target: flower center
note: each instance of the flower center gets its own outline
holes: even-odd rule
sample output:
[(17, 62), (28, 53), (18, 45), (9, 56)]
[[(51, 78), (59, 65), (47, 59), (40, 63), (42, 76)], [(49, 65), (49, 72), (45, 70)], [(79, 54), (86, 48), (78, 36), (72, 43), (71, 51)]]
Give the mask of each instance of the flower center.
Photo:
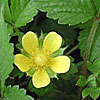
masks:
[(42, 66), (46, 64), (47, 60), (47, 58), (42, 54), (38, 54), (35, 58), (35, 62), (38, 66)]

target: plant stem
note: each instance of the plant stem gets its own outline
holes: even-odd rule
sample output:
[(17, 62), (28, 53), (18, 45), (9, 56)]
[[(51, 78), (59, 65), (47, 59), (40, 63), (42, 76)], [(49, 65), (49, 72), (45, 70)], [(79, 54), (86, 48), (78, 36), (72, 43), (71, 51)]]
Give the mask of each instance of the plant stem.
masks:
[[(82, 75), (86, 76), (87, 68), (87, 63), (90, 53), (92, 45), (96, 32), (98, 25), (98, 24), (100, 21), (100, 19), (98, 15), (98, 12), (95, 5), (94, 0), (91, 0), (91, 2), (94, 12), (94, 19), (91, 30), (90, 31), (89, 37), (88, 37), (86, 49), (83, 63)], [(80, 100), (81, 93), (83, 87), (80, 87), (78, 91), (78, 97)], [(81, 100), (86, 100), (84, 99), (86, 98), (82, 99)]]
[(86, 48), (84, 60), (83, 65), (82, 75), (86, 76), (87, 65), (87, 61), (89, 57), (90, 53), (90, 52), (94, 38), (98, 25), (98, 19), (97, 21), (95, 17), (90, 33), (87, 41), (87, 47)]
[[(86, 76), (87, 67), (87, 63), (90, 53), (90, 52), (92, 45), (95, 35), (98, 25), (99, 21), (98, 22), (97, 17), (94, 17), (94, 21), (92, 25), (92, 27), (90, 31), (89, 37), (88, 37), (86, 49), (83, 63), (82, 75), (85, 76)], [(82, 89), (82, 87), (80, 87), (78, 93), (78, 98), (80, 98)]]
[(65, 54), (68, 55), (70, 54), (78, 48), (78, 45), (75, 46), (70, 50)]

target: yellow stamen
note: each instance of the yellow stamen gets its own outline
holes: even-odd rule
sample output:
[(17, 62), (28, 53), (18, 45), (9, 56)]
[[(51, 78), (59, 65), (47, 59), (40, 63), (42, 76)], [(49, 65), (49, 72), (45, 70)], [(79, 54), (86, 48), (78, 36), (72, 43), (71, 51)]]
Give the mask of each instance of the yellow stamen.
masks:
[(39, 66), (44, 66), (46, 64), (47, 60), (48, 59), (44, 56), (46, 55), (41, 54), (37, 54), (37, 56), (35, 58), (35, 63)]

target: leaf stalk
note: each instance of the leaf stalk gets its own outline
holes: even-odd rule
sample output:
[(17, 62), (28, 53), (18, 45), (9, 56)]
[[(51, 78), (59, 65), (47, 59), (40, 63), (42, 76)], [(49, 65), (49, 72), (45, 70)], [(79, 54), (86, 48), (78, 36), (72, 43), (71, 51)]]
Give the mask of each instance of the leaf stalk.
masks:
[[(90, 31), (90, 32), (87, 42), (85, 53), (84, 58), (83, 65), (82, 69), (83, 67), (82, 71), (82, 75), (85, 76), (86, 76), (87, 68), (87, 62), (89, 58), (91, 49), (93, 42), (96, 32), (98, 26), (99, 20), (98, 22), (97, 17), (94, 17), (94, 19), (91, 30)], [(82, 87), (80, 87), (78, 93), (78, 98), (80, 98), (82, 89)], [(85, 99), (84, 98), (84, 100), (85, 100)]]

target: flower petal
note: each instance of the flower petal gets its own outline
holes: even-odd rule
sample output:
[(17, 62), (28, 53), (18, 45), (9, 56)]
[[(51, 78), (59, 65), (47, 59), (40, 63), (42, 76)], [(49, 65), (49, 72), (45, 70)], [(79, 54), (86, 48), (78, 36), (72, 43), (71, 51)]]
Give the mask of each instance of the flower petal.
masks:
[(33, 77), (32, 81), (33, 79), (33, 85), (37, 88), (45, 87), (46, 86), (50, 83), (50, 79), (46, 71), (44, 70), (38, 70), (34, 73)]
[(70, 59), (66, 56), (59, 56), (55, 58), (54, 57), (53, 62), (50, 68), (55, 72), (58, 73), (64, 73), (68, 71), (70, 67)]
[(25, 56), (21, 54), (17, 54), (16, 56), (15, 54), (15, 58), (14, 62), (17, 67), (23, 72), (25, 72), (29, 70), (31, 65), (31, 63), (30, 59), (29, 59)]
[(62, 41), (62, 37), (55, 32), (50, 32), (45, 38), (43, 44), (44, 49), (45, 49), (50, 52), (50, 54), (56, 51), (60, 48)]
[(33, 53), (36, 48), (39, 47), (38, 40), (37, 36), (35, 35), (36, 34), (30, 31), (28, 32), (23, 36), (22, 41), (23, 48), (29, 53), (31, 53), (29, 54)]

